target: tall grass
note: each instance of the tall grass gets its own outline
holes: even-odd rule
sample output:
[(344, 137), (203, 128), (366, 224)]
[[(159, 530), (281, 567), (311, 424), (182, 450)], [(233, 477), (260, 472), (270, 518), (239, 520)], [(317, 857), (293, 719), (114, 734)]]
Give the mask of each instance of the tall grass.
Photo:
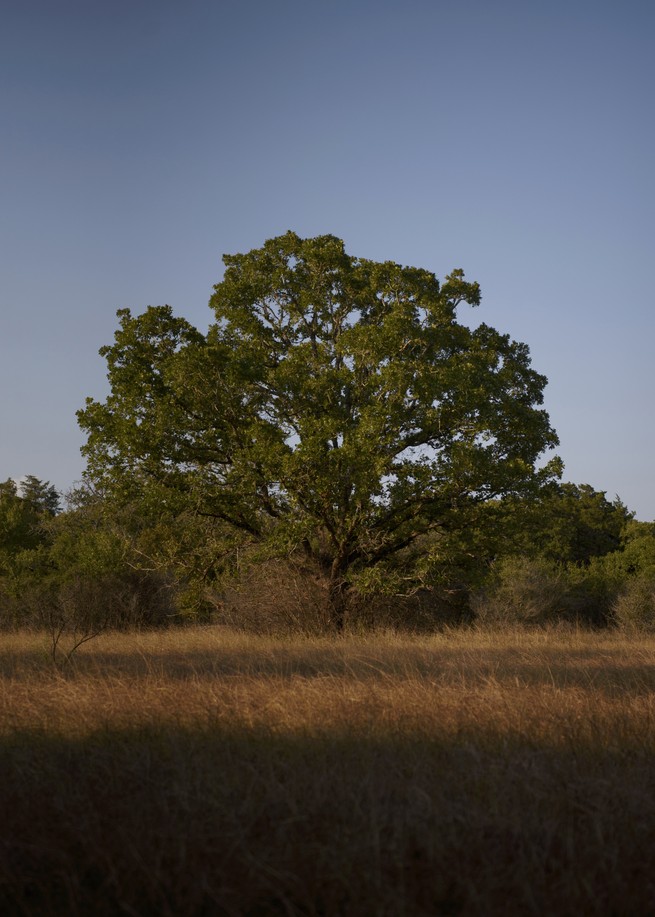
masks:
[(655, 906), (655, 792), (655, 638), (568, 630), (452, 631), (429, 637), (264, 638), (213, 628), (145, 634), (105, 634), (82, 648), (63, 672), (51, 666), (45, 637), (35, 634), (6, 635), (0, 649), (0, 908), (4, 913), (49, 915), (464, 914), (650, 914)]

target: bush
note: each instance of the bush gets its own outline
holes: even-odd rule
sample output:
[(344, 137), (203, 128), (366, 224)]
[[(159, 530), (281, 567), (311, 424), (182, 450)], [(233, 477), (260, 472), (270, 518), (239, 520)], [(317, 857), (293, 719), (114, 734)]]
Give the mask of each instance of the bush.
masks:
[(24, 618), (23, 610), (15, 595), (5, 584), (0, 581), (0, 632), (5, 631), (12, 631), (26, 625)]
[(50, 640), (50, 653), (55, 664), (67, 664), (79, 647), (108, 629), (131, 630), (170, 624), (176, 613), (175, 598), (169, 583), (160, 576), (136, 571), (127, 571), (122, 574), (106, 574), (93, 577), (76, 575), (62, 582), (54, 577), (37, 584), (28, 585), (20, 594), (12, 596), (12, 616), (5, 619), (6, 626), (11, 619), (15, 627), (29, 627), (47, 632)]
[(522, 557), (511, 557), (501, 561), (494, 570), (487, 585), (480, 590), (474, 591), (471, 596), (471, 607), (477, 623), (498, 625), (551, 623), (567, 618), (569, 609), (569, 591), (564, 572), (554, 564), (545, 560)]
[[(212, 621), (252, 633), (271, 635), (303, 634), (312, 635), (335, 633), (328, 598), (328, 582), (319, 570), (307, 563), (290, 558), (254, 561), (242, 571), (241, 577), (213, 596), (214, 611)], [(412, 632), (425, 632), (470, 621), (471, 615), (465, 590), (452, 590), (448, 593), (424, 590), (408, 596), (373, 593), (362, 594), (354, 587), (348, 591), (345, 619), (346, 630), (351, 633), (384, 630)]]
[(292, 560), (271, 559), (247, 566), (239, 579), (228, 585), (220, 595), (214, 597), (215, 612), (213, 618), (216, 623), (226, 624), (237, 629), (267, 635), (296, 633), (311, 635), (325, 633), (331, 629), (326, 588), (320, 577)]
[(608, 556), (593, 559), (588, 566), (568, 565), (565, 575), (568, 586), (567, 604), (569, 617), (581, 623), (597, 627), (607, 626), (613, 622), (613, 605), (627, 578), (626, 574), (607, 563)]
[(427, 589), (408, 595), (358, 594), (354, 589), (350, 597), (346, 624), (349, 632), (389, 631), (414, 634), (427, 633), (471, 622), (472, 618), (466, 590), (453, 588), (452, 590)]
[(93, 623), (94, 619), (104, 621), (109, 628), (123, 630), (167, 626), (176, 613), (175, 595), (172, 583), (165, 577), (155, 573), (131, 570), (120, 573), (111, 573), (93, 577), (79, 576), (59, 586), (58, 601), (66, 617), (73, 621)]
[(630, 579), (618, 596), (612, 607), (614, 619), (619, 626), (625, 629), (648, 630), (655, 629), (655, 578), (651, 575), (642, 575)]
[(607, 558), (594, 558), (588, 565), (570, 564), (563, 566), (542, 558), (511, 557), (498, 563), (483, 588), (472, 592), (471, 601), (476, 621), (486, 624), (547, 624), (565, 622), (594, 627), (603, 627), (613, 623), (615, 619), (614, 607), (629, 578), (628, 574), (607, 563)]
[(132, 570), (116, 573), (93, 576), (75, 575), (63, 581), (54, 576), (40, 582), (26, 583), (20, 590), (0, 591), (0, 609), (4, 630), (25, 627), (50, 629), (57, 627), (69, 632), (88, 632), (110, 628), (123, 630), (165, 626), (172, 622), (177, 612), (175, 588), (169, 579), (157, 574)]

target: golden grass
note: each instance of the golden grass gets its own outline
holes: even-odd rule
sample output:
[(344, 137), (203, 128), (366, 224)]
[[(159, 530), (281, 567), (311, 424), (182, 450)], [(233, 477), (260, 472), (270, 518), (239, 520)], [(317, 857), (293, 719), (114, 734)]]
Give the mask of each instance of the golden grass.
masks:
[(655, 911), (655, 639), (578, 631), (454, 631), (427, 637), (377, 635), (339, 639), (252, 637), (218, 627), (140, 634), (105, 634), (79, 650), (69, 667), (54, 669), (43, 634), (4, 635), (0, 652), (0, 910), (21, 914), (308, 914), (646, 914)]

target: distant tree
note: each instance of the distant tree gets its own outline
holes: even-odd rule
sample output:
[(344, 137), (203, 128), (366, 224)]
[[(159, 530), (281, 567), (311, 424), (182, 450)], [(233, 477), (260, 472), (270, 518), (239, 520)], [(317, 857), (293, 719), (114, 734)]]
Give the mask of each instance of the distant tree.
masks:
[(54, 486), (47, 481), (42, 481), (33, 475), (28, 475), (20, 480), (19, 490), (20, 496), (34, 507), (38, 512), (42, 512), (50, 516), (54, 516), (60, 511), (61, 505), (61, 500), (60, 495)]
[(405, 589), (424, 574), (424, 557), (412, 548), (427, 533), (465, 528), (470, 508), (505, 495), (530, 493), (560, 472), (557, 459), (538, 471), (535, 461), (558, 440), (541, 405), (546, 379), (531, 368), (528, 347), (482, 323), (474, 330), (456, 320), (459, 304), (479, 305), (481, 290), (457, 269), (441, 284), (430, 271), (350, 257), (333, 235), (304, 240), (290, 232), (247, 254), (225, 256), (226, 271), (211, 300), (216, 319), (205, 336), (166, 307), (152, 307), (138, 317), (122, 309), (114, 344), (101, 350), (109, 369), (110, 394), (104, 403), (89, 399), (78, 415), (86, 440), (87, 476), (105, 491), (126, 500), (152, 493), (208, 518), (246, 542), (282, 552), (301, 551), (325, 574), (334, 626), (343, 627), (346, 593), (353, 583), (365, 589), (386, 582)]
[[(78, 579), (102, 581), (111, 578), (133, 587), (138, 607), (134, 607), (144, 624), (148, 619), (154, 624), (159, 608), (164, 608), (169, 622), (173, 615), (172, 606), (176, 606), (180, 617), (203, 615), (210, 610), (204, 594), (217, 577), (216, 569), (229, 551), (229, 531), (220, 531), (212, 518), (200, 516), (187, 508), (181, 495), (174, 501), (169, 490), (157, 491), (153, 485), (145, 498), (119, 503), (83, 484), (66, 494), (66, 511), (53, 520), (51, 528), (54, 537), (50, 555), (62, 580)], [(143, 596), (148, 587), (153, 595), (152, 608), (144, 608)], [(166, 602), (161, 601), (164, 590), (169, 596)]]
[(54, 504), (55, 492), (48, 491), (49, 485), (43, 485), (37, 478), (29, 478), (27, 487), (28, 497), (24, 496), (22, 487), (10, 479), (0, 484), (0, 625), (4, 626), (21, 622), (26, 617), (19, 608), (21, 596), (31, 589), (49, 570), (48, 551), (51, 539), (47, 524), (52, 518), (51, 508)]
[(39, 530), (39, 514), (37, 509), (30, 503), (22, 499), (15, 482), (10, 479), (0, 484), (0, 573), (7, 571), (10, 560), (20, 551), (36, 547), (42, 540), (42, 534)]
[(11, 479), (0, 484), (0, 568), (3, 556), (5, 568), (9, 558), (15, 557), (19, 552), (36, 548), (46, 542), (48, 537), (43, 524), (44, 520), (53, 516), (59, 508), (59, 495), (53, 486), (32, 476), (27, 476), (18, 485)]
[(612, 502), (607, 499), (605, 492), (597, 491), (587, 484), (560, 483), (547, 488), (535, 502), (526, 506), (518, 514), (523, 529), (522, 536), (527, 550), (523, 553), (536, 553), (547, 559), (561, 563), (587, 564), (593, 559), (621, 549), (623, 532), (634, 514), (630, 512), (618, 497)]

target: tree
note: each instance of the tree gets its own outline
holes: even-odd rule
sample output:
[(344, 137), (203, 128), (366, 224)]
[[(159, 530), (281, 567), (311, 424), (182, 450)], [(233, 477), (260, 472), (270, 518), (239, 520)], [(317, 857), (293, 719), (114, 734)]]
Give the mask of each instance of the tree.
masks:
[(24, 623), (25, 618), (23, 597), (40, 579), (49, 566), (48, 554), (51, 538), (48, 524), (52, 519), (60, 499), (54, 487), (30, 475), (18, 485), (10, 479), (0, 484), (0, 623), (3, 627), (11, 624)]
[(20, 551), (37, 547), (41, 540), (38, 526), (39, 522), (38, 514), (33, 507), (19, 496), (18, 489), (14, 481), (10, 479), (0, 484), (0, 574), (5, 573), (9, 559), (14, 557)]
[(347, 590), (354, 584), (366, 589), (383, 582), (410, 585), (426, 572), (425, 556), (413, 549), (425, 534), (462, 528), (471, 507), (507, 494), (526, 494), (559, 473), (558, 459), (537, 470), (538, 456), (558, 443), (546, 412), (540, 407), (546, 379), (531, 368), (528, 347), (482, 323), (474, 330), (456, 320), (459, 304), (479, 305), (481, 290), (457, 269), (442, 284), (430, 271), (351, 257), (333, 235), (304, 240), (290, 232), (246, 254), (225, 256), (226, 272), (210, 301), (216, 320), (205, 335), (165, 307), (150, 307), (139, 317), (121, 309), (114, 344), (100, 350), (107, 361), (111, 392), (104, 404), (90, 399), (77, 416), (87, 436), (88, 477), (106, 492), (127, 499), (156, 492), (158, 501), (180, 501), (247, 542), (286, 552), (302, 551), (326, 576), (334, 625), (342, 629)]
[(548, 487), (544, 487), (536, 498), (527, 500), (510, 497), (484, 508), (487, 517), (482, 546), (490, 558), (521, 555), (559, 564), (588, 565), (593, 558), (604, 556), (620, 549), (624, 532), (633, 515), (617, 496), (614, 501), (609, 501), (604, 493), (587, 484), (581, 484), (552, 482)]
[(619, 549), (623, 530), (633, 515), (618, 497), (613, 501), (608, 501), (604, 492), (596, 491), (591, 485), (584, 484), (563, 483), (555, 487), (536, 503), (534, 508), (538, 516), (533, 532), (533, 543), (545, 557), (561, 563), (569, 562), (587, 565), (593, 557), (600, 557)]
[(55, 514), (59, 506), (59, 495), (53, 486), (33, 476), (26, 476), (18, 486), (10, 479), (0, 484), (0, 575), (7, 575), (13, 568), (15, 560), (20, 554), (38, 549), (48, 541), (48, 534), (44, 522)]
[(29, 503), (39, 512), (51, 517), (56, 515), (60, 509), (60, 495), (54, 486), (47, 481), (43, 481), (32, 475), (27, 475), (20, 481), (20, 496)]

